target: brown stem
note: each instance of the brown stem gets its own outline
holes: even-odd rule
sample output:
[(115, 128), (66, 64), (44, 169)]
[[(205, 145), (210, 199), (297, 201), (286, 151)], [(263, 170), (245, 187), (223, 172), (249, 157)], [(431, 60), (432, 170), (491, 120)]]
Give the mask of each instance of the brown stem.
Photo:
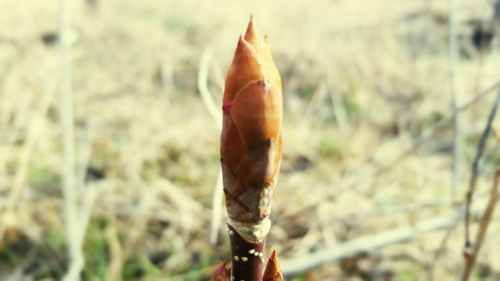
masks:
[(238, 233), (232, 226), (228, 225), (229, 231), (229, 235), (232, 253), (232, 280), (258, 281), (262, 280), (263, 257), (263, 252), (265, 241), (257, 243), (248, 242), (241, 236)]
[(476, 189), (477, 178), (479, 173), (479, 166), (480, 160), (483, 154), (486, 147), (486, 143), (490, 134), (492, 130), (492, 125), (495, 119), (495, 117), (498, 107), (500, 104), (500, 91), (499, 91), (496, 98), (495, 102), (492, 107), (487, 120), (486, 125), (484, 129), (478, 144), (475, 158), (474, 159), (471, 171), (471, 177), (469, 183), (469, 187), (466, 195), (465, 210), (465, 249), (469, 249), (472, 244), (470, 237), (470, 211), (473, 199), (474, 194)]
[(487, 230), (492, 218), (498, 199), (498, 187), (500, 180), (500, 169), (498, 169), (495, 174), (494, 182), (490, 193), (490, 197), (486, 208), (480, 222), (479, 229), (477, 234), (475, 243), (473, 246), (471, 251), (464, 253), (465, 263), (465, 269), (461, 280), (465, 281), (469, 280), (470, 276), (472, 273), (477, 257), (485, 238)]

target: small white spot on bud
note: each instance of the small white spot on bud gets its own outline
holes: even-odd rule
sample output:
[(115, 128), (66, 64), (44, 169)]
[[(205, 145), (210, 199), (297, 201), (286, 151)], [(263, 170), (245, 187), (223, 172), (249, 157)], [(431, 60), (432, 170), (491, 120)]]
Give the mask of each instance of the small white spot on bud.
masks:
[(250, 249), (252, 250), (249, 250), (249, 254), (254, 254), (256, 251), (254, 249)]
[(241, 260), (240, 259), (238, 256), (234, 256), (234, 260), (237, 261)]
[(248, 260), (248, 258), (244, 256), (242, 257), (241, 258), (241, 259), (243, 262), (247, 262)]
[(260, 257), (263, 257), (263, 253), (262, 252), (258, 254)]

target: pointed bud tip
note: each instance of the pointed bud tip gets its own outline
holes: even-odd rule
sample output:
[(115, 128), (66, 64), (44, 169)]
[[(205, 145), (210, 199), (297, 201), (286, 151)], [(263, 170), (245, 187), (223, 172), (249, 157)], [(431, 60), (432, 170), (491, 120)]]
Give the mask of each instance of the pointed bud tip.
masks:
[(252, 52), (251, 51), (252, 47), (250, 47), (251, 44), (246, 37), (247, 36), (241, 35), (240, 34), (238, 41), (237, 47), (235, 52), (235, 56), (236, 55), (248, 54)]
[(278, 255), (276, 250), (273, 250), (272, 255), (271, 253), (270, 259), (275, 260), (279, 259), (278, 258)]
[(245, 35), (245, 39), (250, 42), (253, 42), (260, 39), (259, 35), (255, 27), (253, 20), (253, 14), (251, 14), (250, 18)]
[(278, 251), (274, 250), (273, 251), (267, 263), (263, 278), (263, 281), (284, 281), (283, 276), (281, 272), (280, 264), (277, 252)]
[(269, 259), (269, 263), (271, 263), (275, 266), (278, 271), (281, 271), (280, 266), (280, 264), (278, 254), (276, 250), (273, 250), (273, 251)]

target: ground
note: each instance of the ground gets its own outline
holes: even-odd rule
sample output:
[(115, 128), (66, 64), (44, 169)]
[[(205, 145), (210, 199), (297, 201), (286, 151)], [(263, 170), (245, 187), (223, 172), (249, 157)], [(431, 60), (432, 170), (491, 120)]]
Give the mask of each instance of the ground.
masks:
[[(220, 124), (211, 116), (209, 103), (200, 96), (199, 85), (207, 85), (211, 97), (220, 109), (225, 73), (231, 61), (238, 36), (244, 31), (251, 13), (261, 34), (268, 34), (273, 56), (282, 76), (285, 106), (283, 160), (278, 188), (273, 201), (273, 224), (267, 248), (278, 250), (285, 265), (297, 258), (307, 260), (310, 254), (362, 237), (375, 237), (399, 227), (412, 226), (454, 211), (450, 202), (462, 202), (468, 184), (471, 163), (496, 92), (492, 91), (460, 112), (459, 185), (452, 199), (452, 144), (450, 72), (448, 56), (448, 1), (342, 0), (293, 1), (95, 0), (72, 0), (71, 72), (75, 111), (77, 205), (83, 210), (74, 230), (65, 230), (64, 218), (68, 216), (61, 186), (63, 170), (59, 85), (61, 52), (58, 46), (58, 1), (11, 1), (0, 13), (0, 214), (0, 280), (61, 280), (69, 266), (68, 242), (83, 233), (84, 280), (208, 280), (217, 263), (230, 256), (223, 213), (212, 215), (214, 191), (218, 187)], [(458, 221), (458, 226), (420, 234), (416, 226), (415, 235), (403, 243), (391, 244), (287, 276), (293, 280), (456, 280), (462, 269), (463, 223)], [(456, 1), (459, 60), (456, 71), (458, 105), (464, 104), (498, 80), (500, 56), (496, 42), (485, 48), (478, 48), (473, 39), (479, 23), (489, 21), (493, 12), (490, 1)], [(498, 222), (493, 220), (478, 260), (473, 280), (498, 280), (500, 276)], [(489, 193), (495, 167), (499, 162), (498, 141), (491, 136), (481, 166), (476, 199), (479, 210)], [(209, 242), (213, 223), (222, 223), (215, 233), (216, 243)], [(416, 149), (404, 154), (423, 135), (428, 136)], [(449, 239), (441, 243), (451, 228)]]

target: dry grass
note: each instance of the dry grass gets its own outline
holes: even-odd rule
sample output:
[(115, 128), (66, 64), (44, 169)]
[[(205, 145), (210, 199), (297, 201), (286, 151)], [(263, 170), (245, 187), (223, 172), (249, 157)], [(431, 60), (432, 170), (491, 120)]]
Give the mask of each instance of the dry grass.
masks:
[[(96, 194), (83, 250), (86, 258), (83, 280), (206, 280), (214, 265), (230, 252), (221, 228), (218, 245), (209, 245), (212, 194), (219, 172), (218, 149), (219, 131), (197, 90), (198, 66), (204, 50), (211, 49), (213, 56), (208, 75), (208, 88), (218, 104), (221, 98), (221, 82), (239, 36), (252, 12), (261, 32), (269, 34), (273, 54), (283, 77), (285, 97), (284, 156), (279, 186), (274, 203), (269, 244), (280, 251), (282, 259), (305, 256), (310, 252), (357, 237), (377, 233), (449, 212), (452, 132), (450, 127), (439, 131), (412, 154), (374, 176), (373, 171), (394, 159), (431, 125), (450, 114), (447, 53), (446, 1), (347, 0), (291, 1), (165, 1), (97, 0), (94, 9), (83, 1), (73, 1), (73, 20), (76, 39), (72, 47), (73, 86), (76, 118), (77, 167), (82, 167), (87, 149), (85, 121), (94, 120), (86, 187)], [(0, 243), (0, 280), (60, 280), (68, 269), (61, 186), (62, 166), (60, 132), (55, 100), (59, 74), (57, 46), (44, 43), (41, 37), (57, 30), (57, 1), (11, 1), (8, 9), (0, 9), (0, 121), (0, 226), (6, 231)], [(320, 267), (310, 274), (292, 276), (290, 280), (302, 280), (314, 274), (315, 280), (429, 280), (430, 268), (434, 268), (434, 280), (456, 280), (462, 265), (462, 230), (456, 227), (440, 258), (430, 267), (435, 252), (439, 250), (444, 231), (426, 234), (406, 243)], [(460, 105), (472, 98), (474, 93), (500, 79), (499, 52), (488, 52), (480, 65), (477, 53), (470, 52), (468, 20), (489, 18), (491, 10), (487, 1), (456, 1), (462, 54), (457, 75)], [(463, 142), (459, 195), (461, 199), (474, 149), (494, 95), (488, 96), (460, 114)], [(489, 234), (478, 259), (478, 280), (500, 279), (499, 237)], [(478, 181), (478, 196), (486, 197), (494, 167), (499, 161), (497, 145), (488, 148)], [(498, 233), (500, 224), (493, 221), (489, 233)]]

